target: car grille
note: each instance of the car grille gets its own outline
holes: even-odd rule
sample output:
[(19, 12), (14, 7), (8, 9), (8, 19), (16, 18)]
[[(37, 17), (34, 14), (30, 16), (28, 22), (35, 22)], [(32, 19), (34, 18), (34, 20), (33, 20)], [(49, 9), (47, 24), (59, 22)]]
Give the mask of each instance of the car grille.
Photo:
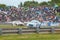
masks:
[(29, 26), (33, 27), (32, 23), (31, 25), (30, 23)]

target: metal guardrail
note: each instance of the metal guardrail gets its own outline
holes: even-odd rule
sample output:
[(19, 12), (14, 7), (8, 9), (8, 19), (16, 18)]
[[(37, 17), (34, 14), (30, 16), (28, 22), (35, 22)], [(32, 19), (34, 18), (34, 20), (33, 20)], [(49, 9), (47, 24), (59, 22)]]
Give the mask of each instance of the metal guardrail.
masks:
[(0, 35), (5, 34), (23, 34), (36, 33), (60, 33), (60, 28), (0, 28)]

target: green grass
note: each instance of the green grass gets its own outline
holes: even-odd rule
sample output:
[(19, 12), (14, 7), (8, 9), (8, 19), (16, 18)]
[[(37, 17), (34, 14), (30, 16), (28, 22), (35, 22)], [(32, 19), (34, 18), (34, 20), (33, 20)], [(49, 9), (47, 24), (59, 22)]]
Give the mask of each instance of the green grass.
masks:
[(24, 26), (18, 26), (6, 25), (0, 25), (0, 28), (27, 28)]
[[(28, 28), (25, 26), (19, 26), (7, 25), (0, 25), (0, 28)], [(48, 26), (44, 27), (40, 27), (43, 28), (52, 28), (50, 27), (46, 27)], [(59, 27), (60, 29), (60, 26), (58, 26)]]
[(0, 36), (0, 40), (60, 40), (60, 34), (23, 34), (19, 35), (2, 35)]
[[(0, 40), (60, 40), (60, 34), (25, 34), (17, 35), (19, 34), (16, 35), (12, 34), (14, 35), (10, 35), (6, 34), (8, 35), (0, 35)], [(26, 26), (18, 26), (6, 25), (0, 25), (0, 28), (24, 28)]]

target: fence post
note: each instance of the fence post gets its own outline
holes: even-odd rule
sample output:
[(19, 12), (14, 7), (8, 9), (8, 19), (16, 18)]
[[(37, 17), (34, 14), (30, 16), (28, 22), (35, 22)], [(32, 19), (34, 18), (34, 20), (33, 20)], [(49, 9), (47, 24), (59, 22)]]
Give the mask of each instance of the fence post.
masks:
[(36, 27), (36, 32), (39, 34), (40, 29), (38, 28), (40, 27)]
[(54, 27), (51, 28), (51, 33), (54, 33)]
[(19, 28), (18, 30), (18, 34), (22, 34), (22, 28)]
[(2, 29), (0, 27), (0, 35), (2, 35)]

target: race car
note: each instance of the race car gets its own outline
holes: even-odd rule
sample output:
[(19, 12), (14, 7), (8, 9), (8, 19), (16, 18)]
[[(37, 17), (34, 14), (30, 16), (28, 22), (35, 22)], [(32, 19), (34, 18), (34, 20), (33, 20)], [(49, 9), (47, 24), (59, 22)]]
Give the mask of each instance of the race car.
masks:
[(7, 22), (5, 23), (9, 23), (13, 25), (14, 26), (18, 25), (17, 26), (19, 25), (22, 26), (25, 24), (23, 22), (19, 21), (10, 21), (12, 22)]
[(33, 20), (27, 23), (27, 25), (28, 28), (34, 28), (39, 27), (40, 29), (40, 25), (41, 23), (37, 20)]

